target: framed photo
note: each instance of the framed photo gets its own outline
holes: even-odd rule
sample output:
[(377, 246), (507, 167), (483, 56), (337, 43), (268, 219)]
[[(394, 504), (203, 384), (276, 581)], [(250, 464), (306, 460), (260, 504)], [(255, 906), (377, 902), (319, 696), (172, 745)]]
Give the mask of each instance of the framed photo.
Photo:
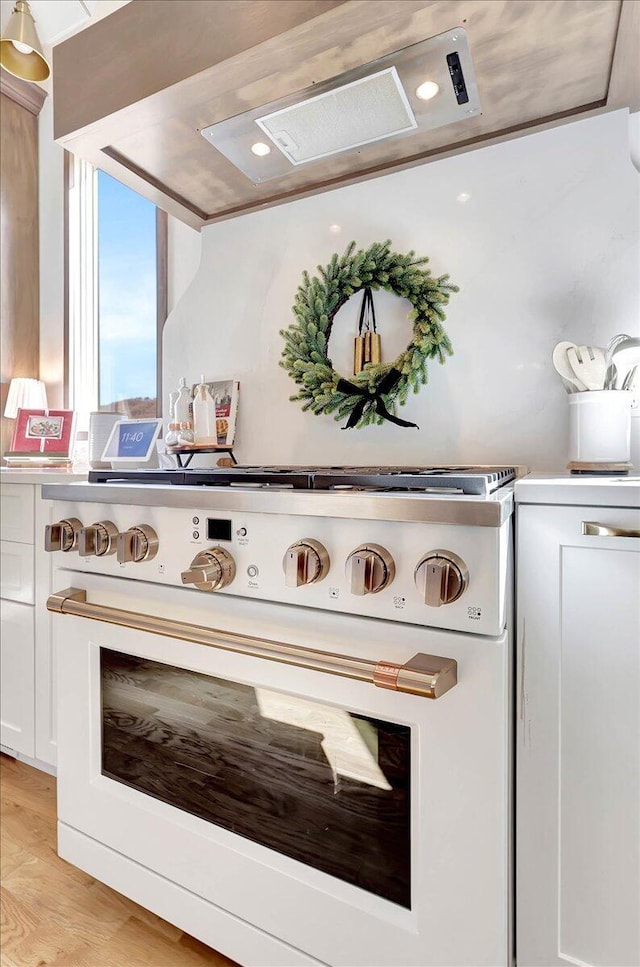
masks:
[(73, 451), (75, 432), (75, 415), (73, 411), (48, 409), (44, 410), (18, 409), (9, 455), (26, 457), (43, 455), (48, 457), (71, 458)]
[(139, 464), (149, 462), (156, 454), (156, 443), (162, 427), (162, 419), (123, 419), (114, 424), (101, 458), (103, 462), (132, 463)]

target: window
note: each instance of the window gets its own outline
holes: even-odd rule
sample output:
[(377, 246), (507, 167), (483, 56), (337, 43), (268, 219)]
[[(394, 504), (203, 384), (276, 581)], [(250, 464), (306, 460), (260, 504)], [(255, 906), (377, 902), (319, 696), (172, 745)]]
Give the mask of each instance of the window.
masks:
[(166, 215), (136, 192), (79, 158), (68, 156), (67, 187), (68, 286), (67, 291), (67, 368), (69, 405), (77, 411), (79, 429), (88, 427), (89, 412), (97, 410), (115, 410), (133, 418), (157, 415), (160, 411), (159, 382), (161, 359), (161, 333), (166, 313)]

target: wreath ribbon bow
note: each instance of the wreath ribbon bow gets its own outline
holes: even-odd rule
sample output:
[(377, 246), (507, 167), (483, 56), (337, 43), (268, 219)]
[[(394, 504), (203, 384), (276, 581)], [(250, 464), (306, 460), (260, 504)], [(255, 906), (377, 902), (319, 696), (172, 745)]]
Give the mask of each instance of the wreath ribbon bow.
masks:
[(373, 405), (377, 414), (384, 419), (404, 428), (419, 428), (417, 424), (402, 419), (392, 414), (387, 410), (383, 398), (385, 394), (389, 393), (400, 379), (403, 373), (392, 367), (387, 374), (381, 379), (374, 394), (371, 394), (368, 388), (363, 388), (343, 378), (339, 379), (336, 387), (337, 391), (346, 395), (355, 395), (361, 397), (350, 414), (347, 422), (343, 429), (353, 428), (358, 424), (366, 409)]

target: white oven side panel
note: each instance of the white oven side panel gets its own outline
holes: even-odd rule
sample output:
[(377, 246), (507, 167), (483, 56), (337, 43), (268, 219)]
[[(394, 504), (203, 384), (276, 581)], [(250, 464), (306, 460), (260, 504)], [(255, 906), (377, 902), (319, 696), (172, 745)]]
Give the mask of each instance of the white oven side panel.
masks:
[[(92, 601), (257, 635), (355, 655), (403, 663), (419, 651), (455, 658), (458, 662), (458, 685), (436, 701), (385, 691), (374, 686), (67, 615), (53, 617), (58, 659), (59, 742), (58, 803), (60, 821), (264, 932), (325, 963), (357, 967), (466, 964), (502, 965), (508, 962), (509, 639), (491, 639), (290, 608), (228, 598), (216, 598), (214, 615), (205, 595), (196, 600), (175, 589), (136, 585), (98, 576), (59, 574), (60, 586), (85, 586)], [(101, 775), (100, 648), (109, 648), (260, 688), (284, 692), (412, 727), (412, 910), (403, 908)]]

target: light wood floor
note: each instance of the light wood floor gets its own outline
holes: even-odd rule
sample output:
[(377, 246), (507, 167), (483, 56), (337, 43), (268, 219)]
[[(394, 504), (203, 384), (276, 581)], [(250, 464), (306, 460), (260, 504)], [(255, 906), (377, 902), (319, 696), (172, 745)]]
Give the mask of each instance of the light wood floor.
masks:
[(55, 779), (0, 754), (1, 886), (1, 923), (0, 962), (3, 967), (136, 967), (234, 967), (231, 961), (60, 859), (56, 853)]

